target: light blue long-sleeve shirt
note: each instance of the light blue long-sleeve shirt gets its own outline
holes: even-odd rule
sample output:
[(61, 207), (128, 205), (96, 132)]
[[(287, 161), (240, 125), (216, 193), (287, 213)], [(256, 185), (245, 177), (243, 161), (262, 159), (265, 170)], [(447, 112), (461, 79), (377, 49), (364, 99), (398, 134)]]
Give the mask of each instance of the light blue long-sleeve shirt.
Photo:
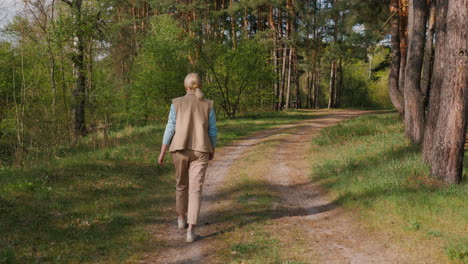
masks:
[[(176, 113), (175, 108), (173, 104), (171, 104), (168, 120), (165, 131), (163, 139), (163, 144), (168, 145), (170, 144), (175, 133), (176, 119)], [(211, 109), (209, 116), (208, 123), (208, 134), (213, 148), (217, 147), (216, 146), (217, 140), (217, 135), (218, 131), (216, 125), (216, 118), (215, 114), (214, 109)]]

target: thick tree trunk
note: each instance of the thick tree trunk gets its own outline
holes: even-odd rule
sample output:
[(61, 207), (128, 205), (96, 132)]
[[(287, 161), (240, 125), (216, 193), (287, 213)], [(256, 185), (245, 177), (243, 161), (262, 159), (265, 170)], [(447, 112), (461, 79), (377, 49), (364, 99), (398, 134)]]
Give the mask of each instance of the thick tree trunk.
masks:
[[(400, 60), (401, 53), (400, 52), (400, 47), (399, 24), (399, 19), (396, 15), (391, 19), (390, 26), (390, 33), (392, 37), (391, 44), (391, 52), (392, 56), (390, 69), (389, 80), (389, 95), (393, 105), (401, 116), (405, 115), (404, 114), (404, 99), (402, 94), (398, 86), (399, 84)], [(398, 6), (399, 0), (390, 0), (390, 8), (391, 14), (397, 13), (399, 8)]]
[(435, 23), (436, 15), (435, 0), (431, 0), (428, 18), (427, 27), (426, 40), (424, 53), (422, 82), (421, 83), (421, 91), (425, 98), (425, 102), (427, 103), (430, 85), (431, 76), (432, 72), (433, 56), (433, 47), (434, 35)]
[(424, 97), (421, 92), (420, 86), (421, 82), (421, 72), (424, 53), (425, 33), (425, 5), (425, 0), (414, 0), (409, 3), (408, 22), (408, 46), (407, 63), (405, 71), (405, 85), (404, 89), (405, 115), (405, 133), (411, 141), (417, 144), (423, 143), (422, 142), (424, 131), (425, 112), (424, 105)]
[(451, 183), (460, 183), (462, 174), (465, 137), (468, 114), (468, 32), (465, 27), (468, 20), (468, 7), (465, 0), (437, 0), (437, 15), (436, 28), (437, 40), (434, 61), (434, 68), (430, 93), (428, 118), (423, 149), (424, 157), (431, 167), (431, 172), (434, 176)]

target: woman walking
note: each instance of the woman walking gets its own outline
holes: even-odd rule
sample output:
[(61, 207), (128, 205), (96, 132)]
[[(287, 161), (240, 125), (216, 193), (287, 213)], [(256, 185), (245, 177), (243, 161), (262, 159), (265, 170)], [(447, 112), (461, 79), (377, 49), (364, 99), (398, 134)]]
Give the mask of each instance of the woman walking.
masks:
[(209, 160), (214, 158), (217, 136), (216, 119), (213, 107), (213, 101), (204, 99), (201, 89), (201, 81), (199, 75), (195, 73), (190, 73), (185, 77), (184, 84), (187, 95), (173, 99), (158, 161), (161, 166), (163, 164), (164, 156), (169, 146), (169, 150), (172, 154), (174, 164), (176, 171), (176, 208), (178, 215), (178, 228), (183, 229), (188, 225), (186, 242), (195, 242), (199, 237), (194, 231), (197, 223), (200, 211), (200, 203), (204, 179)]

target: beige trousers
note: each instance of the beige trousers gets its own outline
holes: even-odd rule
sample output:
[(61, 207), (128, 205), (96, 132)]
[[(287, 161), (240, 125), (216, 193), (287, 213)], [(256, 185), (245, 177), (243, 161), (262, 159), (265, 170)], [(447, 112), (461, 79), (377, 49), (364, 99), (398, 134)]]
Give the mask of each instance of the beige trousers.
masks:
[(202, 152), (191, 150), (179, 150), (172, 153), (173, 160), (176, 171), (176, 207), (178, 215), (183, 215), (187, 214), (187, 223), (194, 225), (198, 224), (197, 223), (200, 211), (200, 206), (202, 191), (202, 187), (204, 180), (206, 171), (208, 166), (209, 154), (208, 152)]

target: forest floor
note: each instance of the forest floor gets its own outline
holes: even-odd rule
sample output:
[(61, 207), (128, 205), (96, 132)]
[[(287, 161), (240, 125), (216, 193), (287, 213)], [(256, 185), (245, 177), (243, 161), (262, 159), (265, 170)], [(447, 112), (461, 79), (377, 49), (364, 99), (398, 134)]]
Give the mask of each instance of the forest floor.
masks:
[(468, 256), (468, 211), (466, 205), (468, 194), (468, 159), (464, 160), (463, 182), (458, 185), (444, 184), (433, 179), (421, 159), (420, 149), (406, 141), (402, 119), (394, 112), (389, 111), (325, 110), (316, 109), (265, 113), (241, 117), (233, 120), (219, 119), (219, 147), (206, 175), (200, 223), (196, 230), (203, 238), (195, 243), (185, 243), (185, 230), (176, 229), (174, 171), (170, 156), (162, 167), (155, 163), (164, 130), (164, 124), (133, 128), (129, 127), (111, 134), (108, 141), (98, 135), (89, 137), (75, 147), (60, 149), (60, 153), (52, 158), (46, 155), (33, 165), (20, 168), (0, 167), (0, 263), (162, 263), (166, 264), (187, 263), (289, 263), (466, 263)]
[[(165, 222), (151, 226), (153, 235), (166, 242), (163, 248), (154, 254), (148, 253), (140, 263), (263, 263), (267, 262), (284, 263), (412, 263), (409, 252), (402, 249), (393, 243), (392, 233), (372, 230), (364, 224), (354, 212), (347, 211), (336, 205), (331, 197), (316, 183), (311, 181), (308, 154), (311, 140), (325, 127), (370, 112), (353, 110), (329, 112), (324, 110), (322, 115), (312, 119), (268, 129), (231, 144), (218, 150), (214, 161), (210, 163), (205, 183), (200, 225), (197, 230), (203, 238), (195, 243), (185, 243), (185, 230), (178, 230), (172, 215)], [(224, 253), (218, 253), (225, 243), (231, 244)], [(256, 251), (266, 250), (268, 256), (259, 256)], [(246, 226), (251, 226), (246, 230), (239, 230)]]

